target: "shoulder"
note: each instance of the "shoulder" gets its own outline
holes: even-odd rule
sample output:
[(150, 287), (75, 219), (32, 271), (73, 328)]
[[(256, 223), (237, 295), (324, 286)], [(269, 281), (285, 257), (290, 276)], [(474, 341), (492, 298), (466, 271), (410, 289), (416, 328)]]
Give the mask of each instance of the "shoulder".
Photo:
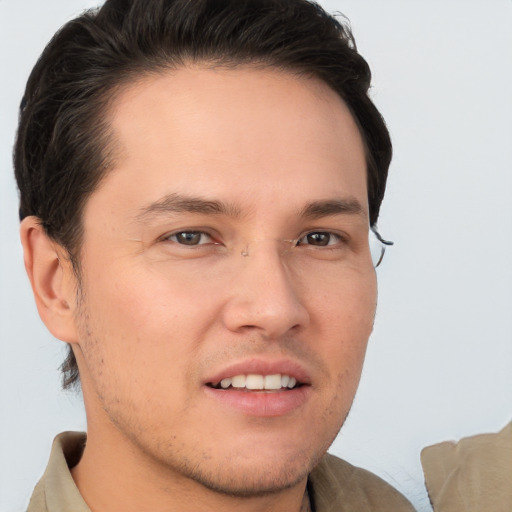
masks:
[(343, 512), (364, 510), (370, 512), (411, 512), (415, 509), (404, 496), (378, 476), (368, 471), (351, 464), (330, 454), (326, 454), (310, 475), (310, 492), (317, 512)]
[(435, 510), (510, 510), (512, 503), (512, 422), (498, 433), (482, 434), (462, 439), (458, 442), (443, 442), (423, 449), (421, 459), (429, 495)]
[(46, 470), (37, 484), (31, 497), (27, 512), (42, 512), (57, 511), (90, 512), (82, 498), (73, 480), (70, 470), (80, 459), (86, 440), (86, 434), (79, 432), (64, 432), (56, 437), (53, 443), (49, 461)]

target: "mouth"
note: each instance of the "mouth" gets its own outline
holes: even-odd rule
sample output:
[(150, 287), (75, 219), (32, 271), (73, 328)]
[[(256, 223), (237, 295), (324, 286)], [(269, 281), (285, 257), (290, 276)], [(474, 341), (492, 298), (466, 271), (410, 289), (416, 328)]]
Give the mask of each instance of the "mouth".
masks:
[(310, 374), (307, 368), (299, 362), (288, 359), (277, 360), (273, 359), (253, 358), (236, 362), (222, 369), (207, 377), (203, 383), (203, 388), (209, 398), (214, 400), (227, 412), (241, 413), (246, 416), (255, 417), (277, 417), (292, 414), (302, 409), (312, 396), (314, 391)]
[(228, 377), (216, 382), (211, 382), (205, 383), (208, 387), (219, 390), (229, 390), (231, 389), (239, 391), (256, 392), (280, 392), (293, 390), (305, 385), (305, 384), (298, 381), (295, 377), (285, 374), (272, 374), (268, 375), (260, 374), (240, 374), (232, 377)]

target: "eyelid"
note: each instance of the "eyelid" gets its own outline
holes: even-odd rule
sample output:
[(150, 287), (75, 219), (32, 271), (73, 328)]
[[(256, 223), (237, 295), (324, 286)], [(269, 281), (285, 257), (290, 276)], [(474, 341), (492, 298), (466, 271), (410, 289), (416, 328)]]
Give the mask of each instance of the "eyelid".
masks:
[(296, 239), (289, 241), (292, 242), (294, 247), (298, 246), (300, 241), (309, 235), (317, 233), (322, 234), (327, 234), (335, 237), (339, 240), (336, 244), (331, 244), (324, 246), (316, 246), (309, 244), (304, 244), (311, 247), (328, 248), (332, 248), (340, 243), (344, 244), (348, 243), (350, 237), (345, 233), (330, 229), (313, 229), (307, 231), (302, 234)]
[[(180, 228), (167, 233), (159, 237), (158, 241), (163, 242), (171, 242), (177, 245), (185, 247), (200, 247), (206, 245), (219, 245), (221, 242), (215, 240), (215, 235), (207, 230), (203, 228)], [(195, 245), (180, 244), (180, 243), (174, 240), (170, 240), (170, 238), (181, 233), (192, 233), (204, 235), (208, 237), (210, 241), (206, 243), (202, 243)]]
[[(178, 228), (167, 232), (158, 238), (156, 242), (169, 242), (180, 248), (195, 249), (204, 248), (214, 246), (225, 245), (221, 239), (221, 237), (216, 231), (209, 228), (195, 227)], [(299, 247), (316, 249), (333, 250), (337, 249), (348, 244), (351, 238), (347, 233), (334, 229), (319, 228), (315, 229), (309, 229), (303, 232), (296, 239), (280, 239), (292, 246), (290, 247)], [(205, 236), (209, 239), (206, 243), (190, 244), (183, 244), (176, 240), (170, 240), (173, 237), (181, 233), (191, 233), (200, 234)], [(324, 246), (320, 245), (316, 245), (309, 243), (299, 243), (307, 236), (315, 233), (322, 234), (326, 234), (336, 238), (334, 242)]]

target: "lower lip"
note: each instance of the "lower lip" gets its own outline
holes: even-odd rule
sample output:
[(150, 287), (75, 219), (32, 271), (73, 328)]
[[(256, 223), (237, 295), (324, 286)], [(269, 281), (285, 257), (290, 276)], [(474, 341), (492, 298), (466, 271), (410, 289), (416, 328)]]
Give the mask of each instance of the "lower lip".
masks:
[(275, 417), (285, 415), (301, 407), (307, 400), (311, 391), (311, 386), (304, 385), (291, 390), (273, 392), (255, 391), (244, 391), (232, 389), (216, 389), (205, 386), (206, 393), (227, 408), (237, 410), (248, 415), (263, 417)]

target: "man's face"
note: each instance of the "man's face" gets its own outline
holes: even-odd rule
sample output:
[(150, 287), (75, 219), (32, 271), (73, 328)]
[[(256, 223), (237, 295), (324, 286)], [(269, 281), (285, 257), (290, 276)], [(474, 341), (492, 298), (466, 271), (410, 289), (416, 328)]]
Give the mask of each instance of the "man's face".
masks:
[(281, 72), (244, 67), (228, 70), (191, 67), (148, 77), (125, 90), (116, 100), (110, 121), (122, 156), (89, 200), (84, 211), (84, 242), (81, 254), (82, 288), (78, 315), (78, 355), (91, 436), (114, 430), (142, 459), (215, 489), (241, 495), (281, 489), (302, 481), (333, 440), (347, 415), (357, 387), (376, 304), (376, 281), (368, 247), (368, 213), (365, 158), (361, 138), (346, 105), (323, 83)]

